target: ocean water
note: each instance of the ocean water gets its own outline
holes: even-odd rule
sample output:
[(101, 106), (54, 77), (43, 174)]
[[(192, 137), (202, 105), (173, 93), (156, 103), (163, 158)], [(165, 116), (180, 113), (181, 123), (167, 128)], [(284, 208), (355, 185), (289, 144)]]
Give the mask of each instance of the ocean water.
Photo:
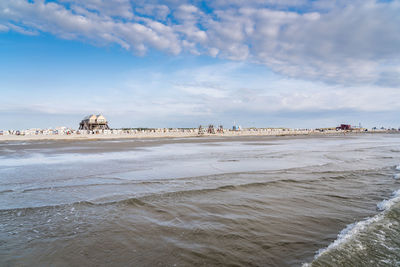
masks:
[(7, 266), (229, 266), (400, 266), (400, 134), (366, 135), (307, 137), (257, 137), (156, 139), (128, 140), (0, 142), (0, 266)]

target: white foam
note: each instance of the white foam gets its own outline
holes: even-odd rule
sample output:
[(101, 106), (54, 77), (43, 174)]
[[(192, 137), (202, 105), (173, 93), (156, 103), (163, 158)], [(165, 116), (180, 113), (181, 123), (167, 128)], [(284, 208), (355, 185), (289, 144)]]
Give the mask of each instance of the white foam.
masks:
[[(75, 153), (67, 154), (57, 154), (49, 156), (39, 153), (34, 153), (36, 154), (31, 154), (27, 157), (12, 157), (14, 158), (6, 157), (0, 157), (0, 167), (14, 167), (30, 165), (49, 164), (57, 164), (79, 162), (90, 162), (113, 159), (113, 156), (117, 153), (112, 153), (82, 154)], [(125, 152), (120, 152), (120, 154), (128, 154)]]
[[(345, 229), (344, 229), (338, 234), (337, 239), (326, 248), (320, 249), (317, 253), (314, 259), (316, 259), (325, 253), (331, 250), (336, 248), (346, 242), (352, 239), (361, 232), (365, 230), (370, 224), (380, 221), (384, 216), (385, 212), (392, 206), (396, 203), (400, 202), (400, 189), (393, 192), (391, 199), (384, 200), (377, 204), (378, 209), (382, 212), (372, 217), (365, 220), (347, 225)], [(303, 264), (303, 267), (310, 265), (308, 264)]]
[(396, 170), (400, 170), (400, 164), (395, 167)]
[(384, 200), (377, 204), (377, 208), (381, 211), (387, 210), (388, 209), (395, 204), (395, 203), (400, 202), (400, 189), (394, 192), (393, 191), (392, 197), (390, 199)]
[(345, 229), (344, 229), (338, 234), (337, 239), (326, 248), (318, 250), (317, 255), (313, 258), (316, 259), (319, 257), (323, 254), (341, 245), (354, 237), (354, 236), (363, 231), (372, 223), (376, 222), (382, 219), (382, 214), (379, 214), (371, 218), (367, 218), (366, 220), (351, 224), (347, 225)]
[(396, 173), (398, 174), (395, 174), (394, 173), (393, 178), (397, 180), (398, 179), (400, 179), (400, 173)]

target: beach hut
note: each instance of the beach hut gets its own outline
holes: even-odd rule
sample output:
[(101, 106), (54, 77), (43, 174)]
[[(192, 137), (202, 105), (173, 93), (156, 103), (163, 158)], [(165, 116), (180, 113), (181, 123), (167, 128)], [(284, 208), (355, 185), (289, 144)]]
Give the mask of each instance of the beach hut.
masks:
[(80, 122), (79, 129), (80, 130), (91, 130), (89, 131), (98, 130), (105, 130), (109, 129), (108, 122), (106, 118), (102, 115), (101, 114), (97, 115), (94, 115), (92, 114), (87, 116)]

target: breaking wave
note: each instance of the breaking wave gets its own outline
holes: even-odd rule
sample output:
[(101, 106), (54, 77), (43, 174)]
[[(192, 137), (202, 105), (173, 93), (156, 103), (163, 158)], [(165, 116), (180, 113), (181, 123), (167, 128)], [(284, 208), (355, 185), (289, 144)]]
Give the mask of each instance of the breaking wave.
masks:
[(395, 191), (389, 199), (386, 199), (377, 204), (377, 209), (382, 212), (374, 216), (358, 222), (350, 224), (338, 234), (337, 239), (326, 248), (320, 249), (311, 263), (303, 264), (303, 267), (324, 266), (353, 266), (357, 265), (374, 266), (398, 266), (400, 263), (400, 243), (397, 239), (400, 234), (400, 230), (398, 226), (400, 225), (400, 189)]

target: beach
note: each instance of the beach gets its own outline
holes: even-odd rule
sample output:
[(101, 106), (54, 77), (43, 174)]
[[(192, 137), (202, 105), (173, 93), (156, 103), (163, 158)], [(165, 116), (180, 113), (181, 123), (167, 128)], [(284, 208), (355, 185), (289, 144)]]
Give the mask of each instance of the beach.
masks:
[(0, 266), (103, 267), (137, 266), (142, 267), (254, 267), (375, 267), (400, 266), (400, 0), (337, 1), (317, 0), (186, 1), (168, 0), (0, 0)]
[(299, 130), (291, 129), (256, 129), (246, 129), (238, 131), (227, 130), (225, 129), (223, 133), (199, 133), (198, 129), (188, 129), (144, 130), (140, 131), (132, 130), (118, 130), (114, 132), (110, 131), (102, 131), (95, 133), (83, 133), (75, 132), (71, 134), (67, 133), (57, 134), (50, 134), (36, 133), (32, 131), (26, 134), (14, 134), (0, 135), (0, 141), (8, 141), (61, 140), (99, 140), (122, 139), (134, 139), (157, 138), (172, 138), (195, 137), (226, 137), (249, 136), (303, 136), (307, 135), (311, 136), (336, 135), (369, 134), (400, 133), (399, 131), (383, 130), (368, 131), (358, 130), (346, 131), (338, 130), (328, 130), (322, 131), (314, 129)]
[(347, 134), (222, 136), (147, 138), (111, 138), (47, 140), (22, 139), (0, 142), (0, 265), (23, 266), (41, 265), (62, 266), (78, 265), (91, 266), (291, 266), (352, 266), (362, 264), (372, 266), (396, 265), (400, 262), (398, 241), (400, 218), (399, 180), (400, 174), (400, 136), (396, 134)]

